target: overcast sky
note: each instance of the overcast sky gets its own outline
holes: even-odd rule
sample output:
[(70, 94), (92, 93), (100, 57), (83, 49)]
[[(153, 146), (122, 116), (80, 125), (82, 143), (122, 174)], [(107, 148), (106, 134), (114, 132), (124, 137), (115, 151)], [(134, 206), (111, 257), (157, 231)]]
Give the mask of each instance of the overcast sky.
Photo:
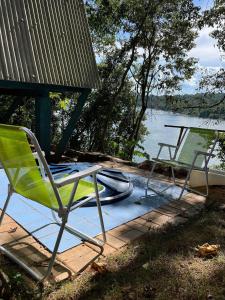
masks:
[[(209, 35), (212, 30), (212, 28), (205, 27), (199, 32), (199, 36), (196, 40), (196, 47), (190, 51), (190, 56), (198, 58), (199, 62), (198, 65), (199, 69), (206, 68), (211, 71), (219, 69), (221, 67), (225, 67), (225, 62), (222, 60), (221, 55), (216, 45), (216, 40), (210, 37)], [(198, 71), (192, 78), (191, 80), (185, 82), (182, 87), (182, 93), (195, 93), (198, 86), (200, 75), (200, 71)], [(209, 8), (212, 4), (212, 0), (194, 0), (195, 4), (199, 5), (204, 10)]]

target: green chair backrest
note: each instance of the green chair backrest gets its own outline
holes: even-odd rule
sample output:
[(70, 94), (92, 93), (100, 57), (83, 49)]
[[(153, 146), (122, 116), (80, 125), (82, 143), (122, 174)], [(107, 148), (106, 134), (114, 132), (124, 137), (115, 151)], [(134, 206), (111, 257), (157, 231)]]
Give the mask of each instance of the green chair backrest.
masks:
[[(192, 164), (194, 158), (197, 150), (198, 151), (208, 152), (213, 150), (212, 147), (215, 146), (215, 140), (217, 137), (217, 132), (213, 130), (198, 128), (190, 128), (184, 141), (183, 145), (181, 145), (181, 149), (179, 153), (178, 152), (178, 157), (177, 161), (182, 162), (180, 163)], [(203, 155), (199, 155), (196, 160), (194, 165), (197, 167), (202, 167), (203, 161), (204, 161), (204, 157)]]
[(32, 153), (31, 149), (26, 133), (20, 127), (16, 126), (4, 125), (0, 124), (0, 160), (2, 164), (7, 175), (13, 190), (23, 196), (38, 202), (51, 208), (53, 202), (55, 202), (55, 196), (51, 185), (42, 178), (39, 168)]

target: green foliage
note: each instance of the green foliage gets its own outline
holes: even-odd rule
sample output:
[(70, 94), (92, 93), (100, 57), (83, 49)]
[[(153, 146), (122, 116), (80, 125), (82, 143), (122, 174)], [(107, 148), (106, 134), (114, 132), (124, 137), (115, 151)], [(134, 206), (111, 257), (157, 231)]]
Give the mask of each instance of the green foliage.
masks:
[(52, 141), (55, 145), (56, 144), (58, 143), (62, 135), (62, 133), (66, 127), (69, 120), (71, 114), (75, 108), (79, 94), (77, 93), (74, 94), (70, 93), (50, 93), (50, 97), (52, 101), (52, 119), (51, 123), (52, 127)]
[(217, 166), (216, 167), (221, 170), (225, 170), (225, 134), (223, 133), (224, 134), (220, 134), (219, 144), (218, 146), (217, 153), (217, 157), (220, 162), (221, 163)]
[[(200, 29), (204, 26), (209, 26), (213, 28), (211, 36), (217, 40), (217, 45), (221, 53), (221, 57), (224, 61), (225, 57), (225, 34), (224, 36), (225, 28), (225, 24), (224, 20), (225, 12), (225, 4), (224, 0), (215, 0), (212, 8), (204, 12), (203, 16), (199, 22)], [(203, 76), (200, 86), (208, 91), (212, 92), (225, 92), (225, 70), (223, 66), (219, 70), (208, 72)]]
[[(138, 156), (142, 158), (145, 158), (149, 160), (150, 159), (150, 155), (146, 152), (144, 147), (142, 145), (138, 144), (136, 146), (136, 150), (134, 150), (134, 155)], [(140, 150), (137, 150), (138, 149)]]
[[(182, 81), (191, 77), (194, 71), (196, 60), (187, 55), (188, 51), (194, 46), (194, 40), (197, 34), (195, 27), (197, 23), (200, 9), (194, 5), (192, 0), (177, 0), (149, 1), (143, 0), (139, 1), (131, 0), (122, 1), (118, 0), (87, 0), (87, 9), (94, 45), (100, 56), (99, 70), (102, 84), (102, 88), (97, 92), (92, 93), (90, 101), (86, 107), (72, 142), (72, 146), (118, 155), (128, 158), (132, 157), (135, 147), (142, 138), (146, 131), (143, 124), (150, 93), (160, 91), (161, 93), (167, 91), (171, 94), (178, 89)], [(141, 108), (137, 106), (137, 98), (141, 99)]]
[(32, 129), (33, 131), (34, 127), (34, 117), (33, 119), (35, 106), (34, 103), (34, 99), (32, 98), (25, 97), (21, 97), (20, 102), (20, 104), (14, 112), (6, 119), (5, 120), (5, 115), (6, 117), (8, 111), (12, 105), (16, 97), (12, 96), (0, 95), (0, 112), (1, 110), (0, 122), (5, 123), (7, 123), (17, 125), (22, 125)]
[[(71, 147), (91, 151), (102, 151), (104, 143), (104, 152), (114, 155), (122, 155), (122, 152), (125, 152), (125, 142), (130, 134), (132, 129), (132, 125), (131, 123), (136, 103), (134, 92), (132, 91), (130, 82), (126, 80), (123, 90), (115, 102), (111, 103), (109, 97), (113, 87), (116, 77), (120, 75), (121, 70), (118, 69), (114, 77), (110, 80), (105, 78), (109, 84), (105, 86), (105, 90), (93, 91), (90, 96), (83, 111), (81, 118), (77, 125), (74, 135), (71, 140)], [(101, 78), (108, 77), (107, 69), (107, 64), (103, 64), (99, 67)], [(111, 109), (112, 115), (109, 119), (108, 114)], [(106, 135), (106, 140), (103, 140), (102, 136)], [(107, 122), (107, 127), (103, 125)]]

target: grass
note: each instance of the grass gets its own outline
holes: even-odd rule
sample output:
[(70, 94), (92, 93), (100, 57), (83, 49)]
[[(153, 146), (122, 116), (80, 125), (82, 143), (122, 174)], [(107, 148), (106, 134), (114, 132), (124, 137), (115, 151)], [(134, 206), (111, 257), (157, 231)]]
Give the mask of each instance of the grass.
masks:
[[(125, 251), (116, 256), (112, 257), (107, 260), (108, 270), (108, 274), (93, 276), (88, 283), (88, 287), (77, 296), (77, 299), (116, 299), (204, 299), (225, 299), (225, 252), (221, 250), (218, 256), (212, 259), (204, 260), (196, 256), (193, 248), (198, 245), (206, 242), (215, 243), (219, 243), (223, 250), (225, 245), (224, 237), (225, 231), (224, 213), (218, 212), (206, 212), (199, 217), (190, 221), (181, 228), (175, 230), (171, 228), (161, 233), (155, 233), (132, 245)], [(49, 297), (49, 299), (70, 299), (63, 296), (63, 292), (59, 290)], [(68, 285), (63, 287), (64, 291), (67, 289)], [(76, 299), (76, 293), (74, 292), (74, 299)]]
[[(137, 241), (119, 252), (115, 255), (108, 257), (105, 261), (108, 270), (102, 275), (93, 271), (87, 271), (72, 281), (68, 281), (59, 285), (45, 287), (43, 291), (37, 289), (32, 281), (24, 275), (21, 277), (22, 271), (10, 262), (1, 256), (1, 266), (7, 274), (11, 283), (11, 287), (10, 296), (6, 299), (44, 299), (53, 300), (70, 299), (89, 300), (100, 299), (109, 300), (126, 299), (131, 300), (136, 299), (179, 300), (186, 299), (190, 300), (203, 299), (225, 299), (225, 212), (211, 206), (199, 215), (191, 219), (186, 223), (178, 227), (173, 227), (169, 226), (158, 232), (151, 232), (142, 239)], [(195, 247), (206, 242), (219, 245), (221, 246), (218, 256), (210, 259), (203, 259), (196, 256)]]

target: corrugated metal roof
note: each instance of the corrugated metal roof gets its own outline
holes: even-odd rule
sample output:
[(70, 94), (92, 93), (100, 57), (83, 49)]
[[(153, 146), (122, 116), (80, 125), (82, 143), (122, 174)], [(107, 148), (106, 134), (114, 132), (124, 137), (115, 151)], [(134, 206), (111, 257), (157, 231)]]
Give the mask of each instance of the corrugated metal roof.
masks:
[(87, 20), (85, 14), (84, 4), (82, 0), (0, 0), (0, 80), (9, 80), (30, 83), (39, 83), (88, 88), (99, 88), (99, 80), (97, 68), (91, 42)]

